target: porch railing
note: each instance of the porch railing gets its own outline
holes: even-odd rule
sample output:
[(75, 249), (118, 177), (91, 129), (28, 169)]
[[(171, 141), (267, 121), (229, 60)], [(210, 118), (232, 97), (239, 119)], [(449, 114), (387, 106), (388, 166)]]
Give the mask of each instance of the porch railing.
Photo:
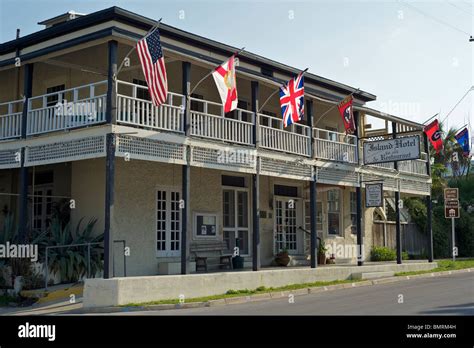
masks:
[(263, 148), (307, 156), (311, 156), (311, 135), (310, 127), (300, 124), (294, 124), (288, 127), (288, 130), (284, 129), (282, 120), (266, 114), (258, 114), (260, 124), (259, 129), (260, 146)]
[(117, 81), (117, 86), (118, 90), (117, 97), (117, 123), (147, 128), (177, 132), (184, 132), (183, 121), (183, 114), (184, 96), (180, 94), (169, 92), (166, 103), (157, 107), (149, 100), (148, 87), (123, 81)]
[(316, 158), (353, 163), (357, 163), (357, 157), (356, 153), (357, 145), (357, 139), (354, 135), (345, 135), (347, 134), (317, 128), (313, 128), (313, 135), (315, 139), (315, 150)]
[(9, 102), (0, 103), (0, 139), (7, 139), (16, 138), (21, 136), (21, 124), (23, 105), (23, 100), (17, 100)]
[(28, 108), (27, 135), (33, 135), (97, 124), (105, 121), (106, 105), (106, 93), (96, 95), (96, 89), (106, 87), (108, 81), (103, 81), (95, 83), (81, 86), (69, 89), (33, 97), (28, 100)]

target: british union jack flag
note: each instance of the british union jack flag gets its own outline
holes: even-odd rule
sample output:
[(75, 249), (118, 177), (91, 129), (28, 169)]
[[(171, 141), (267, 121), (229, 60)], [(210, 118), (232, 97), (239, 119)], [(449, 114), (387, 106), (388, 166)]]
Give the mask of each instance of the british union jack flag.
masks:
[(304, 78), (301, 72), (298, 76), (292, 79), (284, 86), (280, 87), (280, 103), (283, 117), (284, 127), (286, 127), (294, 123), (299, 121), (303, 119), (304, 113)]

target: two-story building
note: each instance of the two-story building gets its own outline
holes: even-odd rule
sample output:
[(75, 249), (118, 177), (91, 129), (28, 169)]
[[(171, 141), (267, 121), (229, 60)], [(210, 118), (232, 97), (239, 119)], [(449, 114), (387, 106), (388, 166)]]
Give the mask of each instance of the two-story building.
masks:
[[(0, 204), (3, 210), (14, 212), (21, 230), (48, 228), (53, 200), (74, 200), (70, 215), (73, 226), (82, 218), (97, 218), (96, 233), (105, 232), (105, 277), (111, 277), (113, 254), (118, 268), (121, 262), (121, 244), (113, 242), (123, 239), (130, 252), (127, 261), (127, 275), (146, 275), (194, 272), (194, 245), (224, 244), (222, 252), (233, 252), (236, 243), (247, 267), (270, 266), (279, 250), (288, 249), (294, 265), (316, 265), (314, 257), (317, 236), (329, 244), (364, 245), (364, 259), (371, 249), (374, 208), (364, 208), (364, 189), (366, 181), (381, 181), (387, 196), (430, 196), (430, 181), (423, 125), (372, 109), (365, 104), (377, 99), (375, 95), (308, 72), (305, 76), (305, 117), (300, 123), (284, 128), (277, 93), (261, 111), (259, 107), (279, 86), (299, 73), (298, 69), (246, 51), (240, 53), (237, 70), (238, 110), (225, 114), (212, 77), (207, 79), (186, 99), (198, 81), (235, 52), (236, 48), (164, 24), (160, 25), (169, 89), (167, 102), (159, 107), (153, 106), (136, 52), (131, 52), (129, 64), (121, 64), (127, 54), (156, 22), (115, 6), (86, 16), (70, 12), (39, 23), (45, 26), (41, 31), (0, 44), (0, 193)], [(423, 154), (420, 160), (364, 166), (361, 148), (365, 140), (390, 138), (395, 135), (420, 134)], [(336, 104), (349, 94), (353, 94), (358, 133), (347, 136)], [(369, 118), (379, 118), (384, 126), (374, 130)]]

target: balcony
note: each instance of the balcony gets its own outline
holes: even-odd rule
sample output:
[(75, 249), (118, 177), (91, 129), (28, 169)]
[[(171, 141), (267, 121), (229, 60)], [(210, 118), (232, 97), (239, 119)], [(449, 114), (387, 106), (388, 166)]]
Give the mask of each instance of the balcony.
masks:
[[(284, 129), (281, 117), (258, 112), (256, 121), (254, 112), (238, 108), (230, 113), (224, 114), (222, 104), (207, 100), (190, 97), (189, 131), (190, 137), (254, 147), (253, 131), (255, 122), (258, 121), (257, 145), (263, 149), (308, 157), (312, 157), (311, 136), (314, 140), (314, 157), (318, 159), (353, 164), (357, 164), (357, 140), (355, 136), (318, 128), (311, 128), (303, 124), (294, 124)], [(106, 122), (106, 103), (107, 81), (101, 81), (95, 83), (33, 97), (28, 100), (27, 136), (35, 136), (52, 132), (90, 126)], [(117, 81), (117, 124), (152, 130), (185, 135), (183, 108), (185, 97), (181, 94), (169, 92), (166, 103), (156, 108), (150, 100), (147, 87), (123, 81)], [(23, 100), (17, 100), (0, 104), (0, 140), (14, 139), (21, 137), (21, 123), (23, 107)], [(426, 153), (420, 160), (399, 162), (399, 171), (407, 173), (426, 175)], [(393, 163), (386, 163), (373, 166), (393, 170)]]

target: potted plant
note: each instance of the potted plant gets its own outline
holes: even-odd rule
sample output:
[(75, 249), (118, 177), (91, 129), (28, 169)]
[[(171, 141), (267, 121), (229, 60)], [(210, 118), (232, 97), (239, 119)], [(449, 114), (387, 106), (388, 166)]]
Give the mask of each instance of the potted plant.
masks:
[(275, 258), (275, 262), (280, 266), (286, 266), (289, 264), (290, 260), (290, 259), (287, 248), (285, 247), (278, 252)]
[(326, 255), (327, 249), (323, 240), (320, 240), (318, 247), (318, 264), (326, 264)]

